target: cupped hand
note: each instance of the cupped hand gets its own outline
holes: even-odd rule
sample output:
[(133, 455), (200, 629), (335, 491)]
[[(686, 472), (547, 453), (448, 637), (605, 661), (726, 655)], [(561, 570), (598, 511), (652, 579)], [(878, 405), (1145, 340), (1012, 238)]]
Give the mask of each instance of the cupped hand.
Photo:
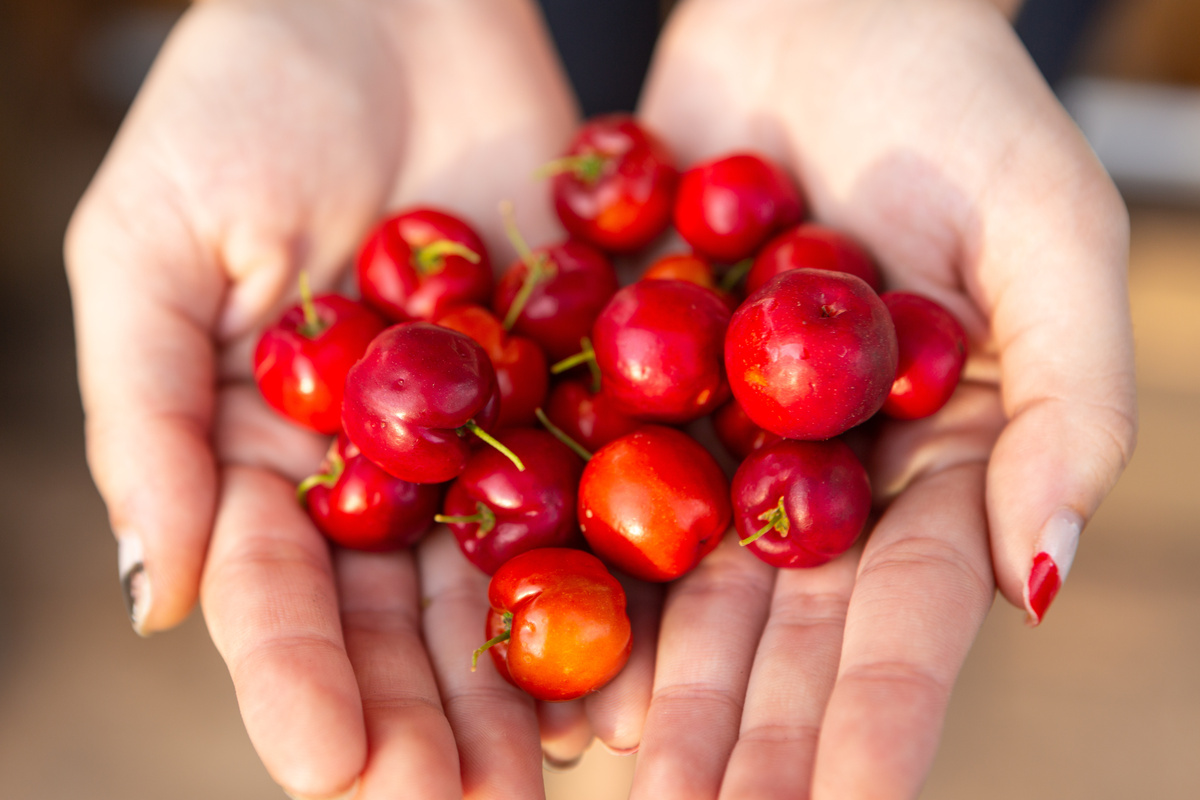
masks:
[(684, 165), (733, 150), (754, 148), (778, 159), (798, 175), (814, 216), (857, 237), (877, 256), (887, 287), (926, 294), (952, 310), (970, 332), (971, 357), (963, 384), (945, 409), (927, 420), (882, 424), (868, 464), (881, 514), (862, 547), (822, 568), (774, 573), (729, 541), (666, 594), (653, 687), (634, 783), (635, 798), (916, 797), (934, 755), (951, 687), (997, 589), (1038, 623), (1069, 569), (1080, 532), (1131, 457), (1136, 427), (1131, 335), (1125, 281), (1127, 218), (1119, 196), (996, 8), (979, 0), (862, 0), (738, 3), (727, 0), (692, 0), (678, 8), (660, 42), (639, 113), (666, 138)]
[[(485, 786), (526, 798), (542, 791), (535, 709), (490, 673), (466, 689), (433, 670), (450, 660), (447, 637), (427, 633), (458, 602), (487, 605), (478, 576), (459, 570), (438, 581), (419, 580), (415, 556), (332, 553), (295, 503), (293, 486), (319, 463), (327, 442), (276, 417), (258, 397), (251, 379), (251, 350), (259, 331), (296, 298), (298, 273), (305, 269), (317, 291), (346, 285), (346, 269), (366, 229), (390, 208), (417, 203), (447, 206), (479, 227), (499, 264), (509, 260), (496, 203), (511, 197), (526, 235), (539, 241), (555, 231), (543, 190), (528, 176), (566, 142), (577, 113), (534, 9), (523, 0), (440, 3), (362, 0), (216, 0), (193, 7), (173, 32), (72, 222), (65, 250), (75, 306), (89, 461), (113, 522), (136, 630), (145, 635), (178, 624), (200, 597), (212, 638), (229, 666), (249, 735), (273, 778), (296, 795), (320, 797), (361, 785), (360, 796), (450, 797)], [(482, 631), (482, 609), (464, 635)]]

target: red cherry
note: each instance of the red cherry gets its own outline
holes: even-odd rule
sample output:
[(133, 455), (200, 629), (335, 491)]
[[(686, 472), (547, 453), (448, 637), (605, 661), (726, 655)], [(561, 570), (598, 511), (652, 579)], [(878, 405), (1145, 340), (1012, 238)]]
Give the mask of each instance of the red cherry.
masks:
[(848, 446), (836, 439), (822, 442), (783, 440), (762, 448), (749, 455), (735, 473), (731, 488), (735, 525), (742, 542), (762, 560), (776, 567), (812, 567), (825, 563), (849, 549), (861, 533), (870, 511), (871, 495), (867, 473)]
[[(556, 245), (539, 248), (512, 265), (500, 279), (495, 292), (493, 306), (498, 316), (504, 319), (505, 327), (538, 343), (551, 361), (558, 361), (578, 351), (581, 339), (590, 333), (593, 322), (618, 287), (616, 275), (610, 262), (601, 252), (580, 241), (569, 240)], [(530, 263), (536, 265), (531, 275)]]
[(545, 401), (549, 380), (546, 359), (539, 346), (533, 341), (525, 337), (509, 335), (498, 318), (489, 311), (479, 306), (470, 305), (456, 307), (437, 319), (437, 324), (466, 334), (482, 346), (487, 353), (494, 369), (500, 398), (500, 408), (496, 428), (532, 426), (536, 422), (535, 411)]
[(559, 382), (551, 389), (545, 409), (548, 418), (567, 435), (589, 451), (594, 452), (610, 442), (635, 430), (642, 425), (641, 421), (618, 410), (610, 395), (602, 390), (598, 392), (593, 391), (591, 380), (586, 378), (570, 378)]
[(604, 686), (622, 670), (630, 655), (632, 639), (624, 589), (595, 556), (577, 549), (541, 548), (515, 556), (498, 570), (488, 586), (490, 607), (485, 628), (489, 641), (475, 653), (476, 660), (483, 650), (490, 648), (493, 662), (500, 675), (538, 700), (563, 701), (581, 697)]
[(949, 311), (931, 299), (911, 293), (896, 291), (880, 295), (895, 324), (899, 348), (898, 365), (895, 380), (882, 409), (883, 413), (893, 418), (911, 420), (932, 415), (947, 402), (958, 384), (967, 358), (967, 337), (960, 323)]
[(431, 323), (409, 322), (390, 327), (377, 336), (348, 374), (343, 409), (344, 430), (365, 456), (396, 477), (418, 483), (441, 483), (452, 479), (464, 470), (474, 435), (485, 436), (496, 420), (499, 400), (493, 369), (485, 351), (467, 335)]
[(782, 167), (759, 154), (737, 153), (694, 166), (681, 177), (674, 210), (674, 224), (680, 235), (699, 253), (716, 261), (735, 262), (752, 255), (767, 238), (781, 228), (797, 223), (803, 217), (803, 200), (791, 179)]
[(722, 361), (725, 331), (731, 315), (729, 309), (714, 292), (684, 281), (653, 280), (636, 282), (616, 293), (594, 324), (592, 340), (605, 391), (611, 395), (619, 411), (650, 421), (684, 423), (709, 413), (730, 396)]
[(331, 447), (320, 472), (300, 484), (298, 494), (317, 528), (333, 542), (347, 548), (369, 551), (383, 551), (404, 548), (416, 543), (432, 525), (441, 500), (441, 487), (434, 484), (416, 484), (393, 477), (365, 458), (344, 434), (340, 434)]
[(590, 547), (605, 561), (635, 577), (652, 582), (676, 579), (691, 570), (703, 557), (716, 548), (732, 517), (727, 479), (714, 459), (700, 444), (686, 434), (672, 428), (648, 425), (603, 447), (586, 465), (579, 487), (579, 522)]
[(394, 215), (379, 223), (366, 238), (357, 257), (357, 277), (364, 301), (395, 322), (416, 319), (431, 321), (453, 306), (470, 303), (487, 304), (492, 291), (492, 268), (482, 239), (466, 222), (450, 214), (432, 208), (415, 208)]
[(715, 292), (729, 308), (732, 313), (740, 302), (723, 284), (718, 282), (715, 276), (713, 266), (707, 259), (693, 253), (664, 255), (649, 266), (642, 274), (641, 280), (679, 280), (692, 283)]
[(883, 405), (894, 379), (897, 360), (896, 332), (882, 299), (862, 280), (846, 273), (799, 268), (776, 276), (745, 301), (732, 318), (726, 338), (725, 362), (732, 392), (754, 423), (770, 431), (792, 439), (827, 439), (867, 420)]
[(506, 561), (518, 554), (539, 547), (562, 547), (582, 545), (576, 514), (577, 487), (583, 467), (582, 460), (552, 435), (542, 430), (524, 428), (505, 431), (496, 437), (521, 459), (526, 469), (519, 472), (504, 455), (490, 448), (477, 448), (468, 461), (466, 467), (448, 490), (438, 521), (449, 525), (467, 559), (484, 572), (492, 575)]
[(548, 164), (548, 170), (553, 171), (552, 195), (557, 215), (570, 234), (606, 251), (628, 254), (642, 249), (657, 237), (669, 224), (678, 174), (669, 151), (663, 143), (639, 125), (627, 114), (611, 114), (589, 120), (579, 130), (570, 144), (564, 157)]
[(365, 306), (348, 298), (333, 294), (310, 298), (304, 284), (302, 302), (286, 310), (279, 321), (264, 331), (257, 344), (253, 359), (255, 381), (262, 395), (270, 406), (294, 422), (321, 433), (332, 434), (340, 431), (342, 398), (347, 373), (372, 340), (385, 326), (385, 321)]
[(864, 280), (874, 291), (879, 292), (882, 286), (879, 272), (867, 252), (849, 236), (834, 229), (813, 223), (802, 223), (774, 237), (759, 251), (746, 278), (746, 293), (751, 294), (776, 275), (787, 270), (802, 268), (824, 269), (850, 273)]
[(739, 461), (746, 458), (749, 454), (767, 445), (780, 441), (783, 437), (762, 428), (753, 422), (735, 398), (731, 399), (712, 414), (713, 427), (717, 438), (731, 455)]

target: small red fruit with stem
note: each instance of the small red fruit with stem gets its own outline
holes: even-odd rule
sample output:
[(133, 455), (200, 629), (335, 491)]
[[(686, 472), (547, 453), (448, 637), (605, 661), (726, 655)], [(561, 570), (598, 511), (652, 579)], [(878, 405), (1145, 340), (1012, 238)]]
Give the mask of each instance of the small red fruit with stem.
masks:
[(876, 292), (881, 292), (882, 284), (878, 270), (868, 253), (850, 236), (830, 227), (805, 222), (780, 233), (765, 244), (755, 257), (746, 279), (746, 293), (751, 294), (776, 275), (787, 270), (802, 268), (823, 269), (849, 273), (861, 278)]
[(540, 172), (553, 175), (551, 191), (557, 215), (570, 234), (607, 252), (630, 253), (643, 249), (669, 225), (678, 175), (671, 154), (663, 143), (634, 120), (632, 116), (618, 113), (600, 116), (586, 122), (575, 135), (564, 156), (546, 165)]
[[(467, 335), (427, 322), (407, 322), (390, 327), (377, 336), (348, 374), (343, 409), (344, 430), (365, 456), (393, 476), (416, 483), (441, 483), (452, 479), (463, 471), (476, 436), (503, 451), (503, 447), (488, 433), (496, 419), (499, 403), (494, 371), (485, 351)], [(520, 460), (508, 453), (518, 466)]]
[(379, 223), (365, 239), (356, 261), (357, 278), (364, 301), (395, 322), (416, 319), (431, 321), (453, 306), (470, 303), (487, 304), (493, 285), (492, 269), (483, 241), (470, 225), (457, 217), (434, 208), (414, 208), (394, 215)]
[(731, 491), (734, 508), (734, 522), (741, 542), (767, 563), (777, 567), (813, 567), (825, 563), (849, 549), (860, 535), (870, 512), (871, 492), (866, 471), (845, 443), (835, 439), (821, 442), (783, 440), (762, 448), (747, 456), (734, 475)]
[(450, 486), (437, 521), (448, 524), (468, 560), (487, 574), (493, 574), (504, 563), (518, 554), (539, 547), (562, 547), (582, 545), (576, 514), (577, 488), (584, 461), (549, 433), (531, 427), (502, 431), (497, 438), (526, 465), (522, 472), (499, 452), (489, 448), (478, 449), (470, 457), (464, 470)]
[(594, 452), (610, 442), (633, 431), (642, 426), (643, 422), (618, 410), (611, 396), (601, 389), (596, 392), (594, 380), (581, 377), (562, 380), (551, 389), (545, 408), (546, 416), (568, 436), (588, 450)]
[(564, 701), (579, 698), (604, 686), (620, 672), (628, 660), (633, 642), (624, 589), (596, 557), (582, 550), (558, 548), (539, 548), (516, 556), (501, 566), (490, 582), (488, 592), (490, 608), (484, 630), (489, 640), (474, 653), (473, 667), (484, 650), (489, 650), (497, 671), (511, 683), (542, 701)]
[(696, 441), (681, 431), (661, 426), (648, 425), (603, 447), (586, 465), (579, 487), (579, 520), (585, 537), (595, 553), (612, 565), (639, 579), (662, 582), (679, 578), (694, 568), (704, 556), (716, 548), (730, 523), (731, 511), (728, 481), (713, 457)]
[(882, 408), (883, 413), (892, 418), (910, 420), (931, 416), (943, 407), (958, 385), (966, 360), (968, 350), (966, 333), (958, 321), (946, 308), (928, 298), (907, 292), (893, 291), (880, 296), (895, 323), (899, 349), (897, 372), (888, 397)]
[(298, 497), (319, 530), (333, 542), (346, 548), (376, 552), (404, 548), (416, 543), (432, 525), (441, 500), (441, 486), (433, 484), (416, 484), (393, 477), (365, 458), (344, 434), (340, 434), (331, 446), (320, 472), (303, 480), (297, 490)]
[(309, 290), (306, 275), (301, 273), (301, 303), (286, 310), (278, 322), (265, 330), (258, 341), (253, 359), (254, 377), (262, 395), (270, 406), (287, 418), (307, 428), (326, 434), (336, 434), (341, 428), (341, 407), (346, 377), (351, 367), (386, 324), (382, 318), (360, 303), (337, 294), (326, 294), (313, 298)]

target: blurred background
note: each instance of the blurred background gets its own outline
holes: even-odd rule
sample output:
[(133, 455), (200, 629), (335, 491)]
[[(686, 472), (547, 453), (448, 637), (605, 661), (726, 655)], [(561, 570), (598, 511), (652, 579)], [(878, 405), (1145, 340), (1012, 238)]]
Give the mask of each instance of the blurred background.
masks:
[[(1142, 429), (1134, 462), (1087, 532), (1068, 585), (1039, 631), (1026, 630), (1019, 611), (997, 603), (957, 685), (940, 753), (922, 798), (1200, 798), (1200, 417), (1200, 0), (1031, 0), (1017, 29), (1127, 196), (1132, 215), (1131, 289), (1138, 354)], [(130, 631), (117, 580), (116, 550), (84, 460), (68, 294), (62, 268), (61, 239), (69, 213), (101, 158), (161, 39), (186, 4), (172, 0), (5, 0), (0, 7), (0, 517), (0, 794), (5, 800), (282, 798), (260, 765), (241, 727), (232, 686), (197, 614), (177, 631), (142, 641)], [(576, 771), (546, 775), (552, 798), (623, 798), (635, 763), (592, 749)], [(648, 38), (630, 38), (616, 28), (608, 45), (635, 49), (634, 59), (648, 55)], [(585, 96), (588, 111), (620, 106), (636, 88), (636, 70), (626, 96)], [(558, 3), (547, 2), (550, 21), (565, 17)]]

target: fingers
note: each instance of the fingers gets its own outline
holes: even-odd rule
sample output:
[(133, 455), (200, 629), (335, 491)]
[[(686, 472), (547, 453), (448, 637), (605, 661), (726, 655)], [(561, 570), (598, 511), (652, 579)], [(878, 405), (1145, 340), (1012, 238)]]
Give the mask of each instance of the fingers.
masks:
[(856, 797), (915, 798), (932, 762), (953, 682), (990, 605), (994, 592), (990, 568), (983, 494), (984, 466), (973, 461), (917, 479), (889, 508), (866, 543), (847, 615), (837, 682), (830, 697), (819, 741), (813, 784), (813, 799)]
[(223, 473), (222, 497), (201, 589), (201, 598), (210, 635), (229, 668), (247, 732), (271, 777), (292, 792), (305, 797), (326, 797), (344, 791), (360, 776), (367, 754), (362, 699), (344, 645), (328, 548), (295, 501), (293, 485), (262, 470), (233, 466)]
[(723, 800), (805, 797), (804, 787), (810, 787), (820, 725), (837, 673), (847, 606), (854, 584), (860, 549), (856, 548), (820, 568), (779, 570), (772, 596), (770, 614), (757, 650), (747, 691), (738, 740), (729, 761), (720, 795)]
[(465, 797), (530, 799), (543, 796), (541, 748), (533, 699), (500, 677), (487, 654), (480, 658), (476, 672), (471, 670), (472, 652), (485, 641), (488, 578), (463, 557), (453, 537), (444, 526), (439, 526), (418, 547), (418, 556), (424, 607), (422, 629), (438, 681), (445, 712), (459, 747), (462, 784)]
[(452, 732), (442, 709), (437, 684), (420, 631), (419, 594), (414, 560), (410, 551), (374, 555), (339, 549), (334, 556), (346, 650), (358, 680), (369, 748), (366, 766), (356, 800), (385, 800), (398, 797), (453, 798), (462, 796), (457, 749)]
[(685, 798), (689, 800), (716, 796), (728, 757), (737, 739), (746, 687), (755, 652), (767, 615), (776, 571), (739, 546), (735, 537), (727, 535), (719, 548), (704, 559), (697, 568), (668, 588), (662, 618), (652, 700), (647, 714), (631, 798)]

